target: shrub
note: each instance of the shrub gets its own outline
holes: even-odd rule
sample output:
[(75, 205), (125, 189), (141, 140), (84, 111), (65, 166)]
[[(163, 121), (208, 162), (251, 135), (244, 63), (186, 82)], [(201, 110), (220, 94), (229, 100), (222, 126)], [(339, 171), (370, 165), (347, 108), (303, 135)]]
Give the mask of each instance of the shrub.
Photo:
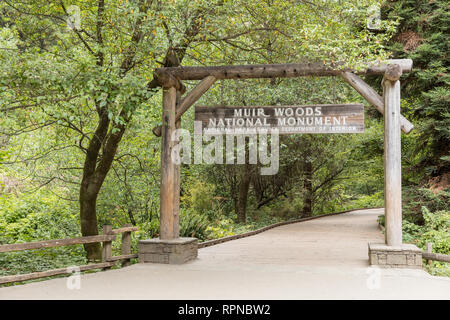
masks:
[(418, 243), (419, 246), (425, 249), (428, 242), (433, 243), (433, 251), (444, 254), (450, 254), (450, 211), (438, 211), (433, 213), (429, 211), (426, 207), (423, 207), (422, 210), (425, 221), (424, 232), (420, 237)]
[(203, 216), (199, 214), (192, 210), (182, 210), (182, 213), (180, 217), (180, 235), (183, 237), (194, 237), (200, 239), (198, 240), (203, 240), (207, 239), (208, 232), (207, 230), (209, 223), (207, 219)]
[[(72, 206), (54, 195), (42, 191), (31, 194), (22, 194), (18, 196), (10, 194), (0, 196), (0, 244), (29, 242), (42, 240), (70, 238), (80, 236), (79, 229), (78, 216), (73, 210)], [(77, 245), (37, 250), (30, 250), (0, 254), (0, 275), (35, 272), (49, 269), (60, 268), (71, 265), (80, 265), (86, 263), (82, 245)]]
[(450, 210), (450, 192), (447, 190), (449, 189), (434, 193), (430, 190), (425, 188), (405, 188), (403, 195), (403, 215), (404, 219), (416, 224), (421, 225), (425, 224), (425, 219), (423, 215), (422, 207), (426, 207), (429, 211), (434, 212), (445, 210)]
[(205, 182), (197, 180), (194, 180), (189, 183), (188, 182), (187, 193), (181, 197), (181, 201), (184, 206), (195, 211), (195, 212), (208, 218), (209, 221), (213, 221), (219, 219), (220, 211), (218, 207), (218, 203), (215, 197), (215, 185)]
[(142, 239), (155, 238), (159, 237), (160, 227), (160, 221), (158, 216), (150, 221), (147, 221), (142, 224), (139, 225), (139, 229), (135, 234), (138, 239)]
[(33, 194), (22, 195), (19, 197), (12, 195), (8, 195), (0, 196), (0, 243), (5, 243), (26, 242), (40, 240), (66, 238), (78, 236), (80, 235), (79, 231), (78, 216), (67, 202), (62, 201), (54, 195), (49, 195), (44, 192), (40, 192)]
[(216, 239), (224, 237), (233, 235), (235, 234), (234, 229), (234, 222), (230, 219), (222, 219), (214, 226), (209, 226), (207, 227), (208, 237), (210, 239)]

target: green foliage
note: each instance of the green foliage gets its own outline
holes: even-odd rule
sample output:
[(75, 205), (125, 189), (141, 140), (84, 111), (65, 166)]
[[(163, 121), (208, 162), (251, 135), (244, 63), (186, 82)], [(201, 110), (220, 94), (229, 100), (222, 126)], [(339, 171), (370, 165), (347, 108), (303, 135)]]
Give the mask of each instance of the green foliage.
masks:
[(208, 230), (209, 223), (206, 217), (197, 213), (192, 210), (183, 210), (181, 214), (180, 221), (180, 235), (183, 237), (194, 237), (200, 239), (198, 240), (203, 240), (207, 239), (208, 235)]
[(355, 199), (350, 202), (350, 204), (345, 207), (345, 210), (363, 208), (376, 208), (383, 207), (384, 205), (384, 192), (380, 191), (373, 194), (364, 195)]
[(432, 212), (427, 207), (423, 206), (421, 210), (425, 221), (424, 225), (422, 226), (417, 225), (406, 220), (403, 223), (404, 241), (408, 242), (412, 242), (416, 244), (421, 248), (425, 250), (428, 242), (432, 243), (434, 252), (445, 254), (450, 254), (450, 210), (444, 210)]
[(214, 199), (215, 185), (198, 180), (194, 180), (186, 186), (187, 191), (185, 195), (181, 199), (184, 203), (200, 213), (203, 213), (208, 210), (213, 206)]
[(418, 120), (419, 138), (412, 152), (422, 154), (417, 168), (424, 168), (427, 175), (435, 176), (443, 174), (450, 170), (449, 154), (450, 136), (450, 75), (449, 70), (450, 62), (448, 53), (450, 48), (448, 39), (450, 20), (448, 9), (448, 1), (444, 0), (429, 1), (421, 0), (403, 0), (405, 1), (386, 2), (386, 11), (389, 19), (400, 19), (400, 24), (396, 35), (391, 42), (391, 48), (395, 56), (399, 58), (411, 58), (414, 62), (413, 72), (409, 74), (402, 88), (402, 95), (409, 104), (407, 112)]
[(410, 187), (404, 189), (403, 194), (403, 215), (404, 219), (416, 224), (421, 225), (425, 223), (422, 206), (433, 212), (445, 210), (450, 210), (450, 193), (448, 189), (443, 191), (434, 193), (434, 192), (430, 190), (425, 188)]
[(211, 239), (216, 239), (228, 236), (234, 235), (235, 233), (234, 229), (235, 227), (235, 223), (230, 219), (221, 219), (221, 220), (217, 222), (215, 226), (209, 225), (206, 230), (208, 233), (208, 238)]
[[(403, 231), (403, 238), (404, 242), (413, 243), (424, 250), (429, 242), (433, 244), (433, 253), (450, 254), (450, 207), (449, 194), (448, 190), (434, 193), (427, 189), (415, 189), (415, 198), (410, 193), (409, 197), (410, 203), (404, 204), (404, 218), (402, 227)], [(431, 274), (436, 275), (450, 276), (450, 268), (446, 263), (433, 262), (432, 268), (428, 268)]]
[(77, 212), (72, 209), (67, 202), (57, 198), (57, 196), (44, 192), (40, 192), (23, 196), (19, 197), (12, 194), (0, 196), (0, 243), (12, 243), (51, 239), (58, 239), (79, 236), (79, 227), (78, 223)]
[(379, 224), (380, 225), (384, 227), (385, 227), (385, 217), (384, 215), (380, 215), (379, 217), (378, 215), (377, 221)]
[(450, 254), (450, 210), (432, 212), (425, 207), (422, 207), (422, 211), (425, 221), (423, 232), (418, 243), (421, 248), (426, 248), (426, 243), (430, 242), (433, 243), (433, 250), (436, 252), (446, 254)]
[(254, 209), (250, 211), (247, 221), (246, 225), (238, 224), (235, 229), (236, 233), (245, 232), (249, 230), (253, 230), (282, 221), (284, 221), (298, 218), (298, 211), (294, 210), (296, 209), (287, 203), (290, 202), (285, 200), (283, 201), (277, 201), (273, 203), (269, 206), (260, 208), (258, 211)]
[(56, 248), (50, 248), (42, 250), (29, 250), (25, 251), (4, 253), (0, 254), (0, 276), (6, 275), (30, 273), (73, 266), (77, 266), (86, 264), (84, 249), (80, 244), (76, 246)]
[(140, 239), (156, 238), (159, 237), (160, 227), (160, 223), (159, 219), (152, 219), (151, 221), (143, 222), (145, 223), (139, 225), (139, 229), (136, 233), (137, 238)]
[(214, 184), (208, 183), (200, 180), (194, 180), (187, 183), (185, 188), (186, 192), (181, 198), (182, 204), (196, 212), (197, 214), (205, 216), (211, 221), (213, 221), (220, 218), (220, 207), (219, 202), (215, 195), (216, 187)]
[[(41, 191), (32, 194), (22, 195), (18, 197), (12, 194), (0, 195), (0, 244), (29, 242), (42, 240), (72, 238), (80, 236), (77, 212), (66, 202), (51, 193)], [(0, 275), (16, 274), (34, 272), (65, 267), (73, 265), (81, 265), (86, 263), (84, 248), (80, 245), (64, 247), (5, 253), (0, 254)]]

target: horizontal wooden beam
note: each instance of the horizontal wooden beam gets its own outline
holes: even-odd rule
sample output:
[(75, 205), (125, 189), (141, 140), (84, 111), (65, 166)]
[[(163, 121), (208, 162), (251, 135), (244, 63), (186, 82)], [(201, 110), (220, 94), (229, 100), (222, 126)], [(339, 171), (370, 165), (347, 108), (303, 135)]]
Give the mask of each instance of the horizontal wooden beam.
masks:
[(98, 235), (94, 236), (88, 236), (76, 238), (66, 239), (51, 240), (47, 240), (36, 242), (22, 243), (12, 244), (0, 245), (0, 252), (6, 252), (26, 250), (39, 249), (64, 246), (69, 245), (81, 244), (94, 243), (108, 241), (112, 241), (116, 239), (116, 235)]
[[(7, 276), (0, 277), (0, 284), (4, 284), (7, 283), (24, 281), (36, 279), (53, 276), (58, 275), (67, 274), (67, 275), (71, 274), (69, 268), (61, 268), (59, 269), (55, 269), (27, 274), (23, 274)], [(106, 262), (95, 264), (85, 265), (77, 267), (77, 271), (83, 271), (97, 269), (102, 269), (102, 268), (114, 266), (117, 262), (112, 261), (110, 262)]]
[(138, 254), (129, 254), (125, 255), (113, 256), (107, 259), (105, 260), (109, 262), (123, 260), (138, 258)]
[(437, 261), (446, 262), (450, 262), (450, 255), (441, 254), (435, 253), (422, 252), (422, 258), (425, 259)]
[(113, 235), (120, 234), (126, 232), (132, 232), (140, 230), (136, 227), (131, 226), (129, 227), (124, 227), (116, 229), (113, 229), (110, 234), (115, 234)]
[[(205, 67), (175, 67), (159, 68), (155, 70), (156, 77), (161, 80), (168, 79), (172, 79), (171, 76), (179, 80), (200, 80), (212, 75), (217, 79), (236, 79), (259, 78), (277, 78), (307, 76), (337, 76), (343, 71), (353, 71), (348, 69), (344, 70), (338, 66), (344, 65), (342, 63), (338, 63), (330, 67), (320, 63), (301, 63), (299, 64), (276, 64), (254, 65), (207, 66)], [(389, 64), (395, 64), (399, 65), (402, 72), (410, 72), (412, 69), (412, 59), (395, 59), (380, 63), (368, 64), (367, 69), (355, 73), (360, 74), (384, 74)]]
[[(383, 99), (374, 89), (355, 74), (351, 72), (342, 72), (341, 77), (351, 86), (363, 97), (379, 111), (380, 113), (384, 115), (384, 110), (385, 108)], [(400, 122), (401, 130), (405, 133), (409, 133), (415, 126), (403, 116), (400, 114)]]

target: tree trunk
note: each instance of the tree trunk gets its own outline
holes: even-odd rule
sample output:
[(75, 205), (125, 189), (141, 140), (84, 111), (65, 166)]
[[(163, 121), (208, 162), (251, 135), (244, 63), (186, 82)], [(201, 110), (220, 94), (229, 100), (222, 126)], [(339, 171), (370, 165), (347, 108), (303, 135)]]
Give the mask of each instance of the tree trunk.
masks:
[(241, 175), (241, 182), (239, 188), (238, 202), (237, 209), (238, 209), (237, 214), (238, 222), (241, 223), (245, 223), (246, 221), (246, 214), (248, 194), (251, 178), (250, 180), (250, 175), (249, 168), (248, 164), (244, 164), (246, 165), (243, 165), (243, 169)]
[[(100, 154), (100, 150), (106, 138), (110, 122), (107, 115), (107, 109), (105, 105), (103, 108), (97, 106), (99, 121), (95, 132), (89, 143), (86, 153), (86, 157), (84, 162), (83, 173), (80, 189), (79, 199), (80, 203), (80, 223), (82, 236), (87, 236), (98, 235), (98, 227), (96, 211), (96, 202), (100, 188), (102, 183), (95, 185), (95, 176), (98, 159)], [(84, 246), (88, 261), (96, 261), (101, 259), (101, 248), (100, 243), (84, 244)]]
[(312, 215), (313, 197), (313, 168), (311, 160), (307, 159), (306, 159), (305, 163), (304, 182), (304, 195), (303, 214), (302, 212), (303, 217), (309, 217)]
[[(81, 232), (83, 236), (98, 235), (98, 225), (96, 211), (96, 206), (97, 194), (89, 194), (89, 184), (87, 183), (82, 184), (80, 191), (80, 212)], [(100, 243), (92, 243), (88, 244), (84, 244), (84, 249), (85, 249), (88, 261), (100, 261), (102, 257), (101, 251), (101, 247)]]
[[(96, 210), (96, 202), (103, 183), (110, 169), (119, 144), (125, 131), (125, 125), (119, 125), (116, 127), (117, 131), (108, 135), (108, 130), (110, 122), (107, 116), (107, 108), (99, 109), (99, 122), (95, 133), (88, 146), (83, 169), (83, 176), (80, 189), (80, 218), (81, 232), (83, 236), (98, 235), (98, 226)], [(84, 244), (88, 261), (97, 261), (101, 259), (101, 247), (100, 243)], [(130, 119), (121, 114), (127, 123)], [(100, 149), (102, 149), (102, 153), (100, 156)]]

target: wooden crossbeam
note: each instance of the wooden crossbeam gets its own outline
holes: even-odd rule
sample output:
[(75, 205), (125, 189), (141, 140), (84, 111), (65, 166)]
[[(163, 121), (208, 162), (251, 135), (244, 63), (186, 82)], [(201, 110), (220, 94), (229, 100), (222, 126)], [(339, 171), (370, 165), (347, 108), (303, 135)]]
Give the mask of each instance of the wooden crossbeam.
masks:
[[(341, 72), (341, 77), (350, 85), (362, 96), (370, 103), (375, 106), (378, 111), (382, 114), (384, 114), (385, 106), (383, 98), (369, 85), (365, 82), (357, 75), (351, 72)], [(403, 116), (400, 114), (400, 122), (401, 130), (405, 133), (409, 133), (415, 126)]]
[(121, 228), (115, 229), (112, 230), (110, 234), (114, 234), (113, 235), (124, 233), (127, 232), (131, 232), (138, 231), (138, 227), (136, 227), (129, 225), (131, 226), (126, 226)]
[[(246, 65), (215, 66), (197, 67), (175, 67), (159, 68), (155, 70), (156, 77), (162, 81), (165, 79), (172, 79), (170, 76), (179, 80), (200, 80), (212, 75), (217, 79), (236, 79), (259, 78), (278, 78), (308, 76), (339, 76), (342, 71), (341, 67), (344, 63), (337, 63), (330, 67), (320, 63), (301, 63), (299, 64), (278, 64)], [(389, 64), (396, 64), (400, 66), (402, 72), (411, 72), (413, 63), (411, 59), (394, 59), (379, 63), (374, 63), (368, 64), (366, 69), (355, 72), (358, 74), (384, 74)], [(347, 72), (353, 70), (343, 70)]]
[[(185, 98), (183, 98), (177, 107), (175, 120), (176, 122), (180, 120), (182, 115), (212, 86), (217, 79), (213, 76), (207, 76), (191, 91), (187, 94)], [(160, 137), (162, 130), (162, 126), (157, 126), (152, 130), (155, 135), (156, 136)]]

